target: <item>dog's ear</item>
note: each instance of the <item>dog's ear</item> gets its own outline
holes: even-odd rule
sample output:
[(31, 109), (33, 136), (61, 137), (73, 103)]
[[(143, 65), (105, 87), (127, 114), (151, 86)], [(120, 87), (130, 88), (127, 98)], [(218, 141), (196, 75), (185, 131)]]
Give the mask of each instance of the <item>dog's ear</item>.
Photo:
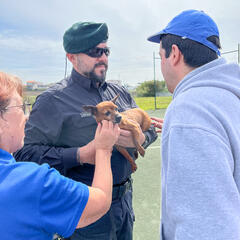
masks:
[(84, 111), (91, 113), (91, 115), (92, 115), (96, 116), (97, 112), (97, 107), (95, 106), (89, 105), (85, 105), (81, 107), (85, 110)]
[(111, 101), (115, 104), (117, 99), (120, 95), (118, 93)]

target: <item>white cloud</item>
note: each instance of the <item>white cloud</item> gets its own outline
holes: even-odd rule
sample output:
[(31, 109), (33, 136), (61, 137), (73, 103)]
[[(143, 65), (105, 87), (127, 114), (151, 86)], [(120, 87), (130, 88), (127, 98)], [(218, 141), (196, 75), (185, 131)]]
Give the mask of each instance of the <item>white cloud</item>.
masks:
[[(146, 38), (150, 35), (162, 29), (175, 15), (184, 10), (193, 8), (203, 10), (208, 13), (215, 19), (220, 29), (223, 51), (229, 51), (237, 48), (237, 45), (240, 41), (240, 31), (238, 31), (238, 27), (240, 20), (239, 13), (240, 5), (240, 1), (234, 0), (211, 1), (207, 0), (196, 1), (192, 0), (173, 1), (167, 0), (124, 0), (120, 1), (104, 0), (100, 1), (96, 0), (86, 1), (66, 0), (44, 0), (40, 1), (24, 0), (1, 0), (0, 6), (1, 10), (0, 20), (2, 24), (0, 27), (0, 47), (1, 51), (0, 60), (3, 64), (4, 68), (14, 71), (19, 70), (21, 74), (27, 78), (31, 77), (42, 79), (47, 82), (47, 74), (52, 75), (48, 78), (58, 82), (60, 74), (53, 74), (59, 72), (64, 71), (64, 51), (62, 47), (62, 36), (65, 30), (77, 21), (88, 21), (105, 22), (108, 24), (110, 33), (109, 44), (111, 47), (111, 55), (109, 59), (109, 63), (108, 78), (117, 78), (122, 77), (124, 81), (130, 81), (134, 83), (144, 81), (153, 78), (153, 51), (157, 53), (159, 48), (158, 44), (147, 42)], [(230, 60), (237, 61), (237, 54), (230, 54), (225, 56)]]
[(62, 52), (62, 43), (59, 41), (55, 41), (47, 39), (40, 39), (36, 37), (32, 36), (24, 35), (20, 35), (15, 32), (12, 30), (10, 31), (4, 31), (0, 33), (0, 48), (11, 49), (11, 50), (25, 52), (25, 51), (30, 52), (40, 52), (46, 54), (58, 54)]

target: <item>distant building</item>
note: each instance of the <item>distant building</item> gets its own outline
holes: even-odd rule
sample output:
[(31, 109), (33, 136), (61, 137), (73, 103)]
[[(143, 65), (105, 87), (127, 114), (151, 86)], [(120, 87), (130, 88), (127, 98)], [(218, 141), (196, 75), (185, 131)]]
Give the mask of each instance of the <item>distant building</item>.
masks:
[(38, 82), (34, 81), (27, 81), (26, 86), (28, 91), (29, 90), (36, 90), (38, 87)]
[(34, 81), (35, 80), (31, 81), (27, 81), (26, 85), (26, 89), (31, 91), (34, 90), (44, 90), (48, 88), (49, 86), (50, 88), (50, 84), (44, 84), (40, 82)]

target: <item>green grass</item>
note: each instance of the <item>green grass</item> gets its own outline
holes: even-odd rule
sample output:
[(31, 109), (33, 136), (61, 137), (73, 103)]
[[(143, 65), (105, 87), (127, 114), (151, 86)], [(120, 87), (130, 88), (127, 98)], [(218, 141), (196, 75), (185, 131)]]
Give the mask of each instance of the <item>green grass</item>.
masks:
[[(155, 110), (155, 98), (153, 97), (136, 97), (134, 99), (139, 107), (145, 110)], [(170, 103), (172, 99), (171, 95), (166, 97), (156, 97), (156, 109), (166, 109)]]
[[(140, 157), (137, 161), (138, 170), (133, 174), (133, 204), (135, 215), (136, 220), (134, 226), (134, 240), (159, 240), (159, 234), (160, 212), (160, 180), (161, 166), (160, 143), (160, 138), (161, 136), (160, 133), (158, 138), (146, 151), (144, 158)], [(152, 116), (163, 118), (165, 113), (165, 109), (153, 111), (148, 111), (149, 115)]]
[[(134, 99), (139, 107), (146, 111), (151, 110), (155, 110), (155, 98), (153, 97), (136, 97)], [(166, 109), (170, 103), (172, 99), (171, 95), (170, 97), (157, 97), (156, 100), (156, 109)], [(30, 103), (33, 104), (35, 101), (37, 94), (34, 94), (30, 92), (29, 91), (26, 95), (25, 93), (24, 100), (25, 100)]]
[(32, 104), (35, 102), (36, 98), (36, 96), (24, 96), (24, 101), (25, 101)]

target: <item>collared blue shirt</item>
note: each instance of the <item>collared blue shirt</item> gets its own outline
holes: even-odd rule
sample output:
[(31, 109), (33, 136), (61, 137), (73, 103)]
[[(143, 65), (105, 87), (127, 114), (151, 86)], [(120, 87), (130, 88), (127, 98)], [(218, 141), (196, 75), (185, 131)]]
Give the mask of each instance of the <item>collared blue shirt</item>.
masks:
[(45, 164), (41, 166), (34, 163), (25, 162), (17, 163), (10, 153), (0, 149), (0, 227), (1, 239), (12, 240), (51, 240), (55, 232), (66, 237), (70, 236), (74, 231), (85, 207), (89, 196), (89, 191), (87, 186), (67, 178), (59, 174), (59, 172)]

